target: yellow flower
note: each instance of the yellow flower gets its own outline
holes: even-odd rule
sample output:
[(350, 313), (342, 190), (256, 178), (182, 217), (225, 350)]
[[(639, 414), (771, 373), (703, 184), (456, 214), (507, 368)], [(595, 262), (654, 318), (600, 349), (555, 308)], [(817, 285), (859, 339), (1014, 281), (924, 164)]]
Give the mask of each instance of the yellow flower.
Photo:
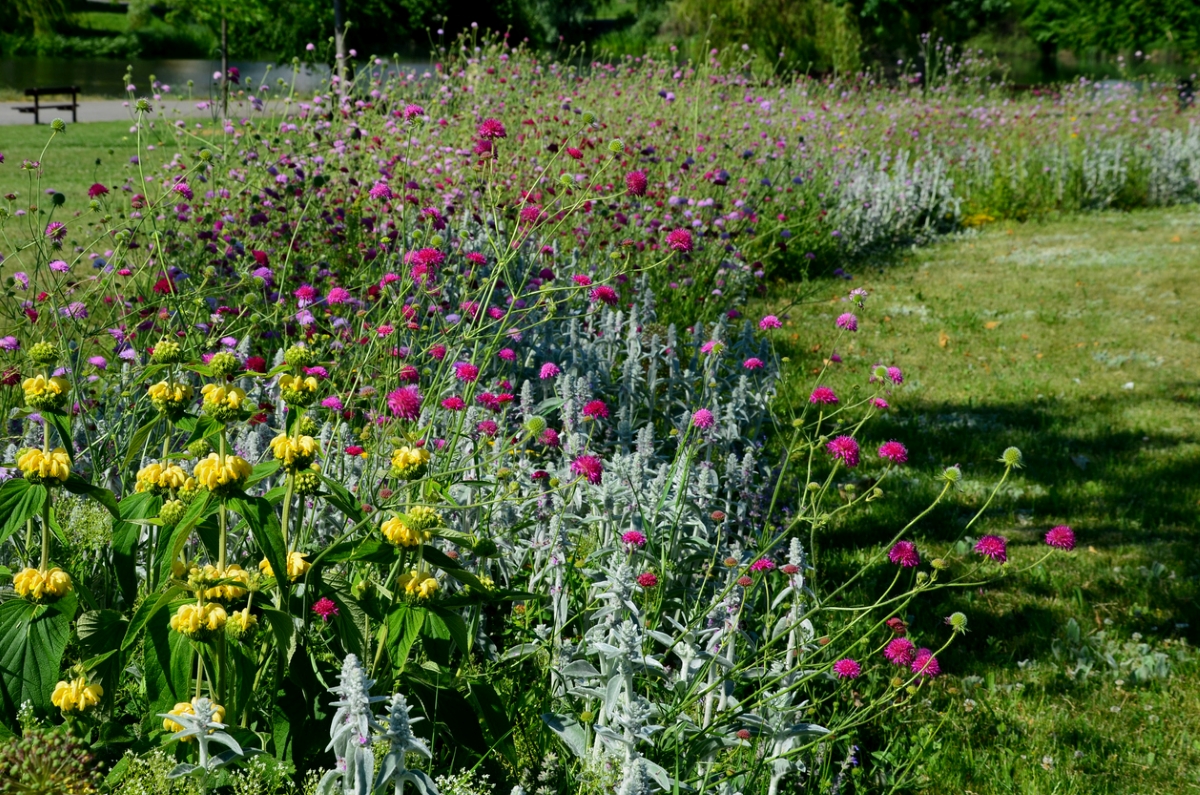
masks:
[(227, 422), (238, 417), (241, 412), (246, 395), (243, 389), (210, 383), (205, 385), (201, 390), (203, 397), (203, 410), (218, 421)]
[[(222, 580), (234, 580), (247, 586), (249, 585), (250, 573), (237, 564), (231, 564), (223, 571), (210, 564), (205, 564), (203, 568), (193, 567), (189, 573), (189, 582), (195, 587), (203, 587), (208, 584)], [(247, 588), (231, 584), (225, 584), (207, 588), (203, 592), (204, 598), (209, 600), (232, 601), (245, 597)]]
[(182, 412), (192, 400), (194, 393), (193, 387), (187, 384), (177, 383), (173, 385), (165, 381), (149, 386), (148, 392), (152, 405), (159, 411), (165, 413)]
[(169, 490), (181, 488), (187, 481), (188, 475), (180, 466), (173, 464), (165, 465), (157, 461), (142, 468), (137, 474), (136, 491), (160, 493)]
[(423, 570), (414, 570), (398, 578), (398, 585), (411, 597), (422, 600), (431, 598), (440, 588), (440, 584), (436, 578), (428, 572)]
[[(311, 568), (311, 564), (304, 559), (308, 553), (301, 553), (297, 551), (293, 551), (288, 554), (287, 561), (287, 575), (289, 580), (295, 581), (304, 575)], [(260, 570), (266, 577), (275, 577), (272, 567), (268, 560), (264, 558), (259, 565)]]
[(212, 453), (205, 459), (197, 463), (194, 472), (195, 477), (199, 484), (214, 493), (225, 487), (238, 487), (252, 474), (252, 467), (248, 462), (238, 456), (229, 454), (225, 455), (223, 459), (218, 453)]
[(47, 378), (41, 374), (37, 376), (25, 379), (22, 384), (26, 404), (37, 410), (54, 409), (60, 407), (65, 401), (70, 388), (70, 382), (60, 377), (53, 377)]
[(398, 546), (415, 547), (431, 540), (431, 533), (427, 530), (411, 527), (398, 517), (393, 517), (382, 523), (380, 529), (384, 536), (392, 543)]
[(86, 679), (81, 677), (68, 682), (64, 681), (58, 682), (52, 694), (51, 700), (53, 705), (59, 708), (64, 714), (74, 711), (84, 712), (96, 706), (103, 695), (103, 687), (98, 684), (87, 684)]
[(294, 439), (283, 433), (276, 437), (269, 443), (273, 456), (282, 463), (285, 469), (292, 471), (307, 468), (316, 456), (318, 449), (316, 441), (310, 436), (300, 436)]
[(236, 637), (240, 637), (254, 628), (257, 624), (257, 617), (251, 613), (248, 606), (239, 611), (234, 611), (229, 617), (228, 626), (232, 634)]
[(425, 448), (404, 446), (395, 451), (392, 458), (392, 466), (394, 474), (401, 479), (410, 480), (416, 479), (422, 476), (431, 458), (430, 453)]
[(203, 605), (185, 604), (173, 615), (170, 621), (170, 628), (189, 638), (200, 640), (207, 640), (224, 628), (228, 617), (223, 607), (214, 603), (209, 603)]
[(26, 479), (34, 483), (42, 483), (47, 480), (66, 481), (70, 475), (70, 458), (64, 448), (60, 447), (48, 453), (36, 448), (30, 449), (17, 459), (17, 465), (24, 475)]
[(280, 375), (279, 382), (280, 389), (284, 390), (300, 392), (315, 393), (319, 387), (319, 383), (314, 376), (301, 377), (288, 374)]
[[(168, 714), (175, 715), (195, 715), (194, 705), (196, 698), (190, 702), (178, 702)], [(163, 729), (170, 732), (177, 732), (183, 730), (183, 725), (166, 717), (163, 722)], [(224, 723), (225, 713), (224, 707), (214, 703), (212, 707), (214, 712), (213, 720), (218, 723)], [(186, 737), (181, 740), (187, 742), (194, 741), (196, 737)]]
[(52, 601), (60, 598), (72, 590), (73, 586), (70, 576), (58, 567), (52, 568), (44, 572), (36, 568), (31, 567), (25, 569), (16, 575), (13, 582), (14, 589), (19, 596), (34, 602)]

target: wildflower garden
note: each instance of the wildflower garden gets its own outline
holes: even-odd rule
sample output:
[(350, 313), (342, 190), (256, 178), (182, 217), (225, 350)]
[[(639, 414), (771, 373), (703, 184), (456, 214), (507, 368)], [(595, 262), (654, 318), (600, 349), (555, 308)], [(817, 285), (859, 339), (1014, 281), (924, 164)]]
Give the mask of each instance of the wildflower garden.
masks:
[[(1071, 213), (1181, 207), (1200, 199), (1200, 128), (1168, 87), (1132, 92), (1081, 83), (1016, 97), (969, 58), (922, 79), (767, 77), (738, 51), (589, 63), (548, 58), (499, 38), (464, 36), (423, 72), (375, 58), (316, 97), (294, 95), (287, 80), (235, 86), (228, 118), (199, 121), (159, 113), (158, 102), (181, 87), (129, 85), (130, 122), (107, 132), (93, 168), (61, 154), (89, 130), (59, 122), (7, 147), (1, 169), (3, 483), (0, 487), (0, 792), (253, 793), (735, 793), (943, 791), (1157, 791), (1124, 763), (1194, 781), (1197, 725), (1167, 733), (1147, 759), (1109, 764), (1096, 738), (1071, 740), (1080, 757), (998, 750), (1033, 746), (1020, 691), (1055, 699), (1165, 700), (1193, 665), (1185, 622), (1196, 572), (1186, 554), (1172, 570), (1120, 546), (1140, 499), (1162, 499), (1169, 515), (1138, 519), (1149, 534), (1195, 524), (1194, 417), (1162, 432), (1184, 446), (1159, 480), (1127, 492), (1112, 515), (1074, 445), (1070, 410), (1052, 424), (1038, 376), (1013, 370), (1012, 400), (1035, 414), (1006, 421), (984, 411), (986, 380), (1009, 360), (958, 332), (1005, 334), (1024, 308), (975, 314), (1027, 286), (1012, 284), (1021, 223)], [(963, 287), (970, 262), (942, 269), (942, 239), (986, 249), (1008, 265)], [(1137, 593), (1137, 633), (1104, 623), (1109, 592)], [(1061, 324), (1094, 306), (1082, 297), (1077, 310), (1040, 306), (1030, 323)], [(1134, 562), (1079, 569), (1106, 539)], [(1033, 627), (1032, 646), (996, 674), (1000, 648)], [(1189, 209), (1170, 209), (1163, 235), (1197, 235)], [(1164, 400), (1194, 405), (1194, 386), (1164, 381)], [(1157, 314), (1179, 312), (1180, 284), (1154, 299)], [(1005, 678), (1040, 664), (1052, 672), (1028, 686)], [(968, 370), (939, 363), (970, 343)], [(907, 327), (920, 326), (928, 350), (910, 347)], [(984, 735), (992, 745), (974, 752), (957, 738)], [(1186, 325), (1157, 332), (1195, 343)], [(1119, 569), (1150, 568), (1126, 587)]]

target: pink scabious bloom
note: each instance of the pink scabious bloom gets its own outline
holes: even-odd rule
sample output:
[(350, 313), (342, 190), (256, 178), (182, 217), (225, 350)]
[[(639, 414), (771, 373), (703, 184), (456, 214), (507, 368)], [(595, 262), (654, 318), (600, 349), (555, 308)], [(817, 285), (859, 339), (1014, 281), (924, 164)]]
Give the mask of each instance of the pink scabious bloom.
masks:
[(709, 340), (702, 344), (699, 351), (703, 354), (721, 353), (724, 348), (724, 343), (716, 340)]
[(429, 355), (436, 360), (441, 361), (446, 356), (447, 352), (446, 346), (439, 344), (435, 344), (428, 349)]
[(405, 263), (411, 265), (423, 265), (429, 267), (439, 266), (444, 263), (445, 257), (443, 252), (435, 248), (426, 247), (415, 251), (408, 252), (405, 256)]
[(94, 356), (87, 359), (88, 363), (97, 368), (103, 370), (107, 368), (107, 360), (102, 356)]
[(476, 396), (477, 403), (497, 413), (504, 407), (498, 396), (489, 392), (483, 392)]
[(384, 181), (377, 181), (370, 189), (368, 193), (373, 199), (386, 200), (392, 198), (393, 194), (389, 186)]
[(446, 409), (452, 411), (462, 411), (466, 406), (465, 400), (458, 396), (451, 396), (441, 401), (441, 406)]
[(520, 211), (519, 216), (521, 223), (527, 226), (532, 226), (537, 224), (543, 220), (544, 214), (541, 206), (534, 204), (523, 207)]
[(416, 367), (412, 365), (403, 365), (398, 374), (399, 380), (403, 383), (418, 383), (420, 379), (420, 374)]
[(488, 437), (494, 437), (498, 431), (498, 424), (491, 420), (485, 420), (478, 423), (476, 427), (481, 434)]
[(780, 572), (790, 577), (800, 573), (800, 567), (794, 564), (789, 563), (780, 567)]
[(539, 442), (549, 447), (557, 448), (560, 443), (559, 435), (557, 431), (551, 428), (546, 428), (539, 436)]
[(906, 540), (900, 540), (891, 549), (888, 554), (889, 559), (892, 563), (905, 568), (911, 568), (919, 565), (920, 559), (918, 551), (914, 543)]
[(879, 447), (878, 453), (879, 457), (890, 461), (896, 464), (903, 464), (907, 462), (908, 458), (908, 452), (906, 448), (902, 443), (893, 440), (886, 442)]
[(1045, 534), (1045, 541), (1049, 546), (1066, 551), (1072, 551), (1076, 544), (1075, 532), (1068, 526), (1063, 525), (1054, 527)]
[(773, 315), (766, 315), (759, 322), (759, 328), (764, 331), (774, 329), (782, 328), (782, 323), (778, 317)]
[(692, 425), (697, 428), (702, 430), (712, 428), (715, 424), (715, 418), (713, 414), (710, 410), (702, 408), (694, 412), (692, 416)]
[(642, 532), (635, 530), (626, 531), (622, 536), (622, 542), (629, 547), (635, 547), (639, 548), (644, 547), (647, 542), (647, 538)]
[(479, 375), (479, 368), (471, 363), (463, 362), (459, 362), (454, 365), (455, 376), (459, 381), (468, 382), (472, 382), (476, 381)]
[(756, 573), (773, 570), (775, 568), (775, 564), (771, 560), (764, 558), (760, 558), (752, 563), (749, 567), (751, 571)]
[(693, 249), (693, 242), (691, 234), (687, 229), (675, 229), (668, 233), (666, 237), (667, 246), (671, 249), (683, 253), (690, 253)]
[(419, 417), (422, 399), (416, 387), (403, 387), (390, 392), (387, 396), (386, 402), (395, 417), (407, 420), (414, 420)]
[(603, 470), (603, 466), (601, 460), (595, 456), (587, 455), (581, 455), (572, 462), (570, 468), (573, 473), (582, 477), (592, 484), (600, 484), (602, 480)]
[(45, 230), (45, 236), (54, 240), (61, 240), (66, 236), (67, 230), (65, 224), (56, 221), (48, 224)]
[(335, 287), (330, 289), (326, 297), (327, 304), (338, 305), (345, 303), (350, 299), (351, 295), (348, 291), (340, 287)]
[(465, 258), (476, 265), (485, 265), (487, 261), (486, 256), (478, 252), (469, 252), (465, 254)]
[(619, 300), (619, 296), (615, 289), (606, 285), (600, 285), (592, 289), (589, 294), (590, 299), (592, 303), (600, 302), (610, 306), (617, 304)]
[(510, 348), (504, 348), (497, 352), (497, 357), (504, 361), (511, 362), (515, 361), (517, 357), (516, 352)]
[(572, 280), (577, 284), (581, 286), (589, 286), (593, 283), (591, 278), (589, 276), (582, 274), (576, 274), (572, 276)]
[(658, 585), (659, 581), (656, 575), (651, 572), (643, 572), (637, 576), (636, 581), (639, 586), (648, 589), (656, 587)]
[(321, 366), (312, 366), (310, 367), (304, 367), (303, 372), (307, 375), (313, 376), (321, 380), (327, 379), (329, 378), (329, 374), (326, 368)]
[(916, 657), (916, 649), (912, 641), (906, 637), (901, 636), (893, 639), (885, 646), (884, 655), (890, 664), (901, 666), (910, 666)]
[(321, 617), (324, 622), (328, 622), (333, 617), (338, 615), (338, 608), (334, 602), (326, 597), (322, 597), (312, 605), (312, 612)]
[(754, 579), (746, 575), (743, 575), (736, 580), (736, 583), (740, 586), (744, 588), (751, 587), (754, 583)]
[(974, 550), (983, 556), (998, 562), (1003, 563), (1007, 561), (1006, 544), (1006, 539), (1002, 537), (993, 535), (984, 535), (975, 545)]
[(809, 402), (812, 404), (834, 404), (838, 403), (838, 398), (832, 389), (826, 386), (817, 386), (810, 395)]
[(853, 313), (844, 313), (836, 319), (836, 325), (838, 328), (853, 332), (857, 331), (858, 327), (858, 319)]
[(586, 404), (582, 411), (583, 416), (593, 419), (605, 419), (609, 417), (609, 411), (605, 403), (600, 400), (593, 400)]
[(932, 651), (926, 648), (922, 648), (917, 651), (914, 659), (911, 665), (912, 672), (923, 677), (932, 678), (940, 675), (941, 671), (937, 658), (933, 655)]
[(393, 272), (387, 272), (381, 278), (379, 284), (380, 287), (385, 287), (390, 284), (399, 281), (401, 277), (397, 274)]
[(560, 369), (554, 362), (546, 362), (541, 366), (539, 374), (542, 380), (547, 380), (555, 377), (562, 373)]
[(49, 263), (49, 268), (56, 272), (65, 273), (71, 271), (71, 266), (63, 260), (54, 260)]
[(861, 666), (857, 661), (849, 658), (844, 658), (835, 662), (832, 667), (834, 674), (841, 679), (855, 679), (859, 677), (862, 671)]
[(376, 335), (381, 338), (391, 335), (395, 330), (393, 326), (389, 324), (382, 324), (376, 328)]
[(886, 369), (887, 376), (893, 383), (898, 385), (903, 383), (904, 379), (902, 372), (897, 366), (891, 366)]
[(890, 408), (890, 407), (886, 400), (880, 398), (876, 398), (871, 401), (873, 406), (876, 408), (883, 410)]
[(363, 447), (356, 445), (350, 445), (343, 450), (348, 455), (355, 457), (362, 456), (365, 451)]
[(755, 357), (750, 357), (743, 362), (743, 367), (749, 370), (760, 369), (765, 366), (764, 362), (760, 359)]
[(194, 198), (194, 194), (189, 185), (185, 182), (179, 182), (173, 185), (172, 190), (190, 201)]
[(408, 104), (403, 110), (402, 114), (405, 121), (411, 121), (425, 115), (425, 110), (422, 106), (415, 104)]
[(632, 195), (641, 197), (646, 194), (648, 183), (647, 176), (644, 171), (636, 170), (627, 174), (625, 178), (625, 182), (628, 192)]
[(498, 120), (494, 118), (486, 118), (478, 127), (477, 132), (480, 137), (486, 140), (493, 140), (507, 137), (507, 133), (503, 124)]
[(836, 437), (826, 445), (827, 451), (836, 459), (843, 461), (847, 467), (855, 467), (859, 462), (859, 446), (856, 440), (849, 436), (844, 435)]
[(341, 400), (335, 396), (330, 396), (323, 399), (320, 404), (324, 408), (336, 411), (340, 411), (343, 410), (344, 406)]
[(307, 307), (313, 303), (317, 296), (316, 290), (310, 285), (305, 284), (295, 290), (293, 295), (297, 298), (299, 307)]
[(893, 632), (899, 636), (905, 635), (907, 631), (907, 626), (903, 619), (894, 616), (888, 619), (884, 624)]

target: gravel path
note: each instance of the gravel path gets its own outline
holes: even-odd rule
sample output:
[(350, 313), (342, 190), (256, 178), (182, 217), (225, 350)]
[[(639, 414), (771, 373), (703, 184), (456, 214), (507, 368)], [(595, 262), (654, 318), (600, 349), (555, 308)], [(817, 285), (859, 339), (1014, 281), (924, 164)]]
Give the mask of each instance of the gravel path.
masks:
[[(132, 111), (125, 100), (80, 100), (77, 114), (78, 122), (115, 121), (132, 120)], [(195, 102), (173, 100), (154, 103), (155, 117), (159, 116), (160, 111), (167, 113), (169, 118), (188, 117), (211, 118), (210, 111), (197, 109)], [(21, 101), (8, 101), (0, 105), (0, 125), (33, 125), (33, 113), (19, 113), (14, 107), (27, 104)], [(39, 113), (41, 123), (47, 126), (54, 118), (60, 118), (70, 123), (72, 113), (68, 110), (47, 110)]]

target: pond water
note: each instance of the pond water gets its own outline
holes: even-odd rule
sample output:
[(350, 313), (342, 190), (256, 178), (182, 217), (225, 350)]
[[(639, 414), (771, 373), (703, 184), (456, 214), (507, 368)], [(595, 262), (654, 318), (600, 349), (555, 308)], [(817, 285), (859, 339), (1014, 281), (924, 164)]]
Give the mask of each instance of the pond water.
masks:
[[(133, 82), (139, 94), (148, 93), (151, 74), (161, 83), (170, 86), (172, 95), (187, 96), (189, 79), (194, 82), (193, 94), (208, 96), (214, 73), (220, 70), (220, 61), (195, 59), (123, 61), (104, 59), (0, 58), (0, 89), (21, 93), (29, 87), (80, 86), (84, 98), (124, 97), (124, 77), (127, 66), (132, 66)], [(239, 68), (243, 82), (250, 77), (257, 86), (265, 75), (272, 84), (279, 76), (291, 84), (293, 73), (291, 64), (274, 65), (264, 62), (231, 61), (230, 66)], [(318, 90), (329, 75), (328, 67), (303, 66), (296, 78), (296, 90), (307, 95)], [(425, 71), (428, 64), (404, 63), (401, 68)]]

